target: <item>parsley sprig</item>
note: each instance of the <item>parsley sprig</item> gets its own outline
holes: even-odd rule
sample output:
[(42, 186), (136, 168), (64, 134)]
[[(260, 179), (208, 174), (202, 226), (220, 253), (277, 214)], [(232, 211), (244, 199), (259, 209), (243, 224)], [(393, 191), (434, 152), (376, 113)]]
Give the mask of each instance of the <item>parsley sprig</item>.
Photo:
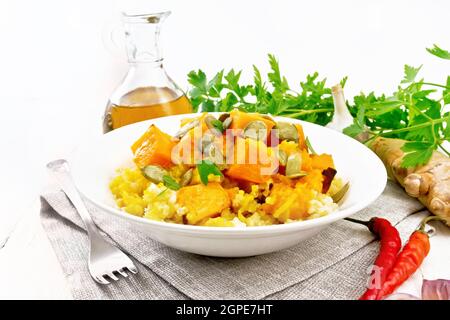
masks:
[[(281, 73), (279, 63), (273, 54), (268, 54), (268, 61), (271, 69), (267, 76), (267, 80), (264, 80), (259, 69), (253, 65), (253, 84), (242, 84), (240, 80), (242, 72), (232, 69), (226, 73), (222, 70), (209, 80), (203, 70), (191, 71), (188, 75), (188, 80), (192, 87), (188, 94), (195, 111), (212, 112), (216, 111), (227, 112), (235, 108), (250, 112), (267, 113), (299, 119), (324, 125), (331, 121), (334, 111), (334, 106), (330, 88), (326, 86), (326, 79), (319, 80), (319, 76), (317, 72), (306, 77), (306, 81), (300, 83), (300, 88), (296, 91), (292, 90), (287, 80)], [(346, 78), (340, 83), (345, 84)]]
[[(416, 79), (422, 66), (416, 68), (405, 64), (404, 71), (404, 76), (395, 92), (390, 96), (386, 97), (385, 95), (377, 96), (372, 92), (367, 95), (363, 93), (354, 97), (353, 104), (348, 105), (350, 111), (354, 117), (354, 123), (343, 131), (354, 138), (364, 132), (368, 132), (370, 137), (365, 143), (369, 143), (377, 137), (399, 138), (407, 141), (402, 148), (405, 153), (402, 163), (403, 168), (426, 164), (432, 155), (433, 151), (439, 148), (450, 157), (450, 152), (443, 147), (443, 141), (450, 141), (450, 112), (446, 111), (446, 105), (450, 105), (450, 75), (446, 79), (446, 84), (439, 84), (427, 82), (423, 79)], [(427, 51), (440, 58), (450, 60), (450, 53), (435, 45)]]

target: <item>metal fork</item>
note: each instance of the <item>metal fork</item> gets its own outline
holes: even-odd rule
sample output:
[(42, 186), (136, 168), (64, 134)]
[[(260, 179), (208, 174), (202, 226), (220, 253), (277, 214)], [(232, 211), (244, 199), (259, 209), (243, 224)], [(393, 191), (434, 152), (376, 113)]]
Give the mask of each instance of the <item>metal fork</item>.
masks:
[(59, 159), (48, 163), (47, 167), (63, 191), (69, 199), (81, 217), (86, 227), (90, 243), (88, 266), (90, 274), (95, 281), (101, 284), (109, 284), (108, 278), (116, 281), (120, 279), (116, 276), (120, 275), (124, 277), (128, 277), (127, 270), (134, 274), (138, 272), (137, 268), (129, 257), (116, 247), (107, 242), (102, 236), (87, 210), (83, 201), (80, 196), (71, 176), (69, 166), (67, 161), (63, 159)]

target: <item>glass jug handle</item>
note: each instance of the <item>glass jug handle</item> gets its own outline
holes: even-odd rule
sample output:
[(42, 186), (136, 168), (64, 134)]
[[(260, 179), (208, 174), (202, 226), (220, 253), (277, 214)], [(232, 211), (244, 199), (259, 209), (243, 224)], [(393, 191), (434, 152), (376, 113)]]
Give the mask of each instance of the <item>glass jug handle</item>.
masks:
[(124, 29), (123, 24), (119, 22), (109, 22), (111, 23), (106, 23), (102, 31), (102, 42), (104, 47), (108, 53), (117, 58), (121, 60), (127, 59), (125, 42)]

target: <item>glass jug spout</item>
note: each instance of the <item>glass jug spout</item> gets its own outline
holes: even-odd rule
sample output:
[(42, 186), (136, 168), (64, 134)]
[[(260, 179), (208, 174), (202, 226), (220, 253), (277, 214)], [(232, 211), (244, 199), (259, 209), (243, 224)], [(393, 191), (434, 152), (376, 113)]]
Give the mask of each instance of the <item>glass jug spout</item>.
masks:
[(160, 34), (161, 26), (164, 21), (171, 13), (170, 11), (151, 14), (127, 15), (129, 14), (122, 13), (122, 19), (125, 31), (125, 37), (128, 60), (131, 63), (161, 63), (163, 59), (160, 43)]

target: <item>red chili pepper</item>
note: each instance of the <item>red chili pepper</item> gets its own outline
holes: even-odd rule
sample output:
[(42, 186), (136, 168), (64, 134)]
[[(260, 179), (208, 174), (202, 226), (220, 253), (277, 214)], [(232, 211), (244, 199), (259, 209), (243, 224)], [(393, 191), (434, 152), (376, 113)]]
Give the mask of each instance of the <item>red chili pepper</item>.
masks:
[(381, 299), (391, 293), (413, 274), (419, 267), (429, 252), (430, 248), (429, 236), (421, 229), (413, 232), (404, 248), (400, 253), (393, 268), (392, 269), (377, 296), (377, 299)]
[(371, 278), (375, 276), (379, 277), (379, 286), (367, 289), (365, 293), (358, 299), (363, 300), (376, 300), (381, 287), (385, 281), (389, 273), (392, 269), (395, 263), (395, 260), (401, 247), (401, 240), (397, 230), (388, 220), (381, 218), (376, 218), (376, 217), (367, 222), (350, 218), (346, 218), (346, 220), (366, 225), (372, 233), (376, 235), (380, 240), (380, 249), (379, 254), (374, 263), (374, 268), (372, 269)]

